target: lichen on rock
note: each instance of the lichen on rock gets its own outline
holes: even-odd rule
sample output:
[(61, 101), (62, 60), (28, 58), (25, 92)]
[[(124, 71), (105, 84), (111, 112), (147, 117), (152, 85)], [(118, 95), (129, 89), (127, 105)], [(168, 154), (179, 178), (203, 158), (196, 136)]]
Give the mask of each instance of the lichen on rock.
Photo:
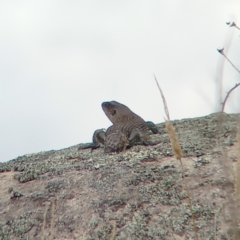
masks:
[[(200, 239), (219, 239), (223, 236), (231, 236), (227, 233), (232, 231), (231, 226), (223, 228), (224, 217), (223, 208), (226, 204), (229, 194), (233, 193), (234, 183), (226, 174), (226, 170), (221, 161), (223, 150), (229, 167), (234, 167), (237, 161), (237, 154), (236, 129), (239, 124), (239, 114), (222, 114), (218, 113), (199, 118), (178, 120), (172, 122), (178, 136), (184, 156), (182, 160), (184, 172), (179, 161), (174, 158), (168, 135), (164, 123), (158, 124), (159, 134), (150, 136), (161, 143), (154, 146), (146, 146), (138, 145), (118, 154), (105, 154), (103, 148), (92, 150), (88, 149), (78, 151), (78, 145), (60, 150), (43, 152), (25, 155), (5, 163), (0, 164), (0, 179), (2, 183), (0, 190), (0, 239), (37, 239), (63, 239), (110, 240), (114, 234), (114, 240), (177, 239), (194, 239), (192, 216), (194, 214)], [(191, 196), (193, 213), (191, 212), (186, 191), (186, 183)]]

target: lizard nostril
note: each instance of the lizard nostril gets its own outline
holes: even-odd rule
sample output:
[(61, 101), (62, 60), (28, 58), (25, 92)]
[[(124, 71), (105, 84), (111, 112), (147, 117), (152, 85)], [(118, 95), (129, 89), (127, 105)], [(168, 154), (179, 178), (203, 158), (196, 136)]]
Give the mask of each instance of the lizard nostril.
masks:
[(109, 106), (110, 103), (108, 102), (103, 102), (102, 104), (102, 108), (103, 107)]

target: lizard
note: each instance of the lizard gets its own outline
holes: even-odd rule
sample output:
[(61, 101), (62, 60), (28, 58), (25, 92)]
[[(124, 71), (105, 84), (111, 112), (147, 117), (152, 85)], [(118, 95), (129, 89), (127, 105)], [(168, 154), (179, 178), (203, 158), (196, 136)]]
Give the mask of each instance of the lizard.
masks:
[(99, 129), (95, 131), (92, 138), (93, 142), (85, 144), (77, 149), (83, 149), (90, 148), (94, 149), (99, 147), (104, 146), (104, 153), (119, 152), (124, 151), (125, 149), (137, 144), (150, 145), (155, 145), (160, 142), (153, 142), (150, 140), (149, 131), (150, 129), (154, 134), (158, 133), (158, 128), (153, 122), (149, 121), (145, 122), (142, 118), (133, 112), (126, 106), (116, 101), (112, 101), (108, 102), (102, 102), (102, 108), (104, 112), (113, 125), (111, 125), (105, 132), (104, 129)]

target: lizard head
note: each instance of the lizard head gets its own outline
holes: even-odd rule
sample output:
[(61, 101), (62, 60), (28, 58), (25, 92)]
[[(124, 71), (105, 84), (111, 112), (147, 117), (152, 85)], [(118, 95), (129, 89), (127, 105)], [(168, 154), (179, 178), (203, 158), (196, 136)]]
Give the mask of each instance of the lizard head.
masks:
[(106, 115), (112, 123), (113, 124), (121, 123), (126, 122), (132, 119), (135, 115), (128, 107), (116, 101), (112, 101), (110, 102), (103, 102), (102, 104), (102, 108)]

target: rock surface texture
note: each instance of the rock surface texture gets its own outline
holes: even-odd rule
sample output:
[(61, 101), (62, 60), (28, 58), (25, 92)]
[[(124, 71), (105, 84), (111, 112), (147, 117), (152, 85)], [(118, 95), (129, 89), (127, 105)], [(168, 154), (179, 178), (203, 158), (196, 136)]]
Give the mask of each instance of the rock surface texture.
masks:
[(172, 121), (185, 157), (182, 159), (184, 170), (184, 181), (180, 162), (174, 158), (168, 134), (163, 123), (157, 125), (160, 134), (150, 135), (154, 140), (162, 142), (154, 146), (147, 146), (137, 145), (118, 154), (105, 154), (103, 147), (95, 150), (78, 150), (79, 145), (60, 150), (43, 152), (25, 155), (0, 165), (0, 239), (9, 240), (19, 239), (23, 240), (32, 239), (40, 240), (47, 239), (64, 240), (68, 239), (99, 240), (140, 240), (157, 239), (173, 240), (194, 239), (193, 222), (186, 191), (187, 183), (191, 198), (199, 239), (232, 239), (231, 226), (230, 222), (232, 218), (231, 211), (228, 207), (229, 197), (233, 192), (233, 181), (228, 170), (235, 172), (238, 154), (237, 150), (240, 144), (236, 139), (237, 130), (240, 114), (221, 114), (218, 113), (199, 118)]

